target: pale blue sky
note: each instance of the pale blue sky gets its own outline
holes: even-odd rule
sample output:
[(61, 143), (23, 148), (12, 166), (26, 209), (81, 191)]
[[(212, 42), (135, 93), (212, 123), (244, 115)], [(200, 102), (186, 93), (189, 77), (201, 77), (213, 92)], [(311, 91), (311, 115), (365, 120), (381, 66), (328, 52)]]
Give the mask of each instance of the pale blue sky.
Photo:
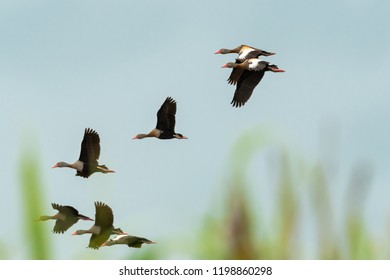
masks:
[[(390, 81), (389, 77), (390, 41), (388, 17), (390, 10), (389, 1), (238, 1), (98, 1), (1, 1), (0, 7), (0, 79), (2, 147), (1, 154), (2, 215), (11, 213), (10, 230), (17, 237), (10, 240), (9, 254), (14, 258), (25, 258), (24, 251), (14, 250), (24, 240), (20, 231), (20, 202), (18, 186), (18, 166), (23, 148), (38, 148), (43, 184), (46, 190), (47, 212), (52, 213), (50, 202), (73, 205), (86, 215), (93, 215), (93, 202), (100, 199), (113, 207), (116, 224), (133, 233), (159, 241), (175, 236), (193, 236), (194, 227), (210, 209), (210, 202), (215, 201), (226, 171), (228, 154), (240, 134), (258, 125), (269, 127), (310, 161), (318, 158), (321, 127), (333, 124), (339, 132), (340, 185), (344, 185), (354, 164), (362, 160), (370, 163), (375, 170), (369, 210), (375, 230), (383, 234), (381, 226), (390, 211), (387, 201), (390, 175), (390, 158), (387, 147), (390, 142)], [(225, 82), (230, 71), (219, 67), (235, 59), (235, 55), (213, 55), (218, 48), (233, 48), (240, 44), (248, 44), (277, 54), (266, 59), (284, 69), (286, 73), (267, 73), (247, 104), (240, 109), (232, 108), (230, 102), (235, 89)], [(90, 126), (100, 134), (102, 151), (100, 161), (118, 172), (109, 175), (96, 174), (87, 180), (74, 176), (73, 170), (51, 170), (51, 166), (58, 161), (74, 162), (78, 157), (83, 130)], [(154, 127), (158, 108), (167, 96), (172, 96), (178, 103), (176, 131), (189, 137), (187, 141), (147, 139), (133, 142), (130, 137)], [(88, 237), (70, 237), (54, 236), (51, 242), (60, 248), (59, 258), (91, 257), (90, 252), (76, 251), (69, 244), (82, 249), (87, 243)], [(120, 247), (118, 255), (100, 251), (98, 258), (116, 258), (125, 251)], [(9, 229), (1, 227), (0, 242), (9, 238)], [(252, 168), (249, 175), (254, 182), (263, 180)], [(83, 228), (90, 224), (80, 222), (74, 227)]]

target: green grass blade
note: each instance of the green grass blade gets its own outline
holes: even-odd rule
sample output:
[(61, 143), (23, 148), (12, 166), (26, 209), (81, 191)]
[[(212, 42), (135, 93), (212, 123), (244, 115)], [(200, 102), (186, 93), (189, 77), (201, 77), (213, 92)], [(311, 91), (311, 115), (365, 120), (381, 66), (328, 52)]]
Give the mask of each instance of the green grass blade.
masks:
[(36, 220), (42, 213), (42, 196), (43, 192), (41, 188), (41, 183), (39, 177), (39, 172), (36, 157), (28, 153), (23, 156), (21, 163), (21, 191), (22, 199), (23, 215), (21, 223), (25, 229), (26, 244), (25, 248), (28, 248), (28, 259), (34, 259), (43, 260), (51, 258), (50, 254), (51, 250), (50, 246), (48, 242), (49, 238), (48, 233), (45, 231), (41, 222), (37, 222)]

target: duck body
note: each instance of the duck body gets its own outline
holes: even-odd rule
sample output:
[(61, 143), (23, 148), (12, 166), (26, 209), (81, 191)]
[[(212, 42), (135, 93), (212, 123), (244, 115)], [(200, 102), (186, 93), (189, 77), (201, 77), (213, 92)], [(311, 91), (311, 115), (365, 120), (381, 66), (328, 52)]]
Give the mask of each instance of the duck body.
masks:
[(90, 228), (86, 230), (79, 230), (75, 231), (72, 235), (76, 235), (91, 234), (91, 235), (88, 247), (94, 249), (98, 249), (103, 243), (109, 239), (110, 235), (115, 234), (125, 234), (120, 228), (114, 228), (113, 223), (114, 218), (112, 210), (107, 204), (100, 202), (95, 202), (95, 224)]
[(236, 89), (231, 104), (235, 107), (241, 107), (248, 101), (252, 94), (255, 88), (260, 82), (267, 71), (278, 72), (285, 72), (285, 70), (279, 68), (275, 65), (269, 63), (269, 62), (261, 60), (257, 58), (250, 58), (241, 63), (231, 62), (227, 63), (221, 67), (226, 68), (240, 69), (240, 72), (237, 71), (234, 76), (230, 75), (231, 83), (236, 84)]
[(81, 145), (81, 149), (79, 158), (75, 163), (71, 164), (64, 162), (59, 162), (51, 168), (60, 168), (65, 167), (72, 168), (76, 170), (76, 176), (87, 178), (96, 172), (105, 173), (111, 173), (116, 172), (109, 169), (107, 166), (98, 164), (98, 160), (100, 155), (100, 138), (97, 132), (90, 128), (86, 128), (84, 132), (84, 136)]
[(152, 137), (164, 140), (171, 139), (187, 139), (187, 137), (175, 132), (176, 114), (177, 108), (176, 101), (170, 97), (167, 97), (163, 104), (161, 106), (157, 113), (157, 122), (156, 127), (146, 134), (138, 134), (131, 139), (141, 139), (149, 137)]
[(110, 246), (119, 244), (123, 244), (133, 248), (141, 248), (141, 247), (144, 243), (149, 244), (154, 244), (157, 242), (154, 242), (142, 237), (133, 236), (129, 235), (125, 234), (127, 235), (118, 235), (113, 239), (111, 239), (105, 242), (102, 246)]
[(98, 172), (106, 174), (107, 173), (114, 173), (114, 171), (109, 169), (106, 165), (100, 165), (94, 162), (90, 163), (91, 162), (85, 162), (84, 164), (83, 162), (83, 167), (80, 171), (78, 170), (77, 169), (76, 175), (84, 178), (88, 178), (90, 176), (94, 173)]
[(94, 220), (86, 216), (79, 214), (79, 212), (73, 207), (68, 205), (64, 206), (55, 203), (51, 203), (53, 208), (59, 212), (52, 216), (41, 216), (38, 221), (45, 221), (51, 219), (57, 220), (53, 229), (53, 233), (63, 233), (67, 230), (79, 220), (88, 220), (92, 221)]
[[(215, 54), (222, 54), (237, 53), (238, 55), (235, 61), (235, 63), (241, 63), (248, 59), (254, 58), (258, 58), (260, 56), (270, 56), (275, 54), (274, 52), (270, 52), (266, 51), (246, 45), (241, 45), (233, 49), (221, 49), (215, 52)], [(243, 68), (237, 67), (238, 68), (233, 68), (231, 74), (228, 79), (228, 83), (234, 85), (237, 83), (237, 77), (241, 76), (244, 70)]]

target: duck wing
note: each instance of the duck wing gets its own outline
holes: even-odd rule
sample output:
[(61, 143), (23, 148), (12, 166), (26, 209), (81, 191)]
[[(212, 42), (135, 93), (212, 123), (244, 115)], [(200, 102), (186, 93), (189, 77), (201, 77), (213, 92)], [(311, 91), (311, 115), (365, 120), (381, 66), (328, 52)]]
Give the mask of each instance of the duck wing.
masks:
[(244, 105), (250, 98), (252, 94), (254, 89), (259, 83), (263, 77), (265, 72), (264, 70), (258, 71), (253, 71), (245, 70), (238, 81), (237, 84), (233, 99), (232, 98), (231, 104), (235, 107), (240, 107)]
[[(245, 69), (238, 67), (234, 68), (233, 68), (231, 73), (227, 81), (228, 81), (228, 83), (232, 85), (236, 85), (236, 84), (241, 76), (245, 70)], [(237, 59), (236, 59), (235, 63), (240, 63), (243, 62)]]
[(95, 211), (96, 209), (95, 216), (95, 225), (101, 227), (102, 229), (111, 228), (113, 225), (113, 221), (114, 219), (112, 210), (107, 204), (100, 202), (95, 202)]
[(78, 211), (74, 208), (70, 206), (64, 206), (54, 203), (52, 203), (52, 205), (53, 209), (57, 210), (61, 213), (59, 214), (64, 216), (64, 219), (57, 219), (55, 225), (53, 229), (53, 233), (63, 233), (67, 230), (78, 221)]
[(177, 108), (176, 103), (176, 102), (173, 98), (169, 97), (168, 96), (160, 108), (157, 113), (157, 123), (156, 128), (163, 131), (174, 131), (175, 125), (175, 116)]
[(275, 54), (276, 53), (266, 51), (256, 48), (245, 45), (242, 45), (242, 46), (237, 59), (241, 62), (242, 62), (247, 59), (256, 58), (257, 58), (260, 56), (270, 56)]
[(148, 244), (150, 244), (155, 243), (145, 238), (134, 236), (128, 236), (127, 241), (127, 243), (128, 247), (137, 248), (141, 248), (142, 244), (146, 243)]
[(98, 249), (102, 244), (108, 240), (112, 232), (113, 226), (113, 214), (112, 210), (107, 204), (100, 202), (95, 202), (95, 210), (96, 208), (95, 217), (95, 226), (99, 226), (100, 230), (99, 234), (92, 234), (90, 240), (88, 248)]
[(97, 164), (97, 160), (99, 159), (100, 153), (100, 138), (97, 132), (92, 129), (88, 128), (86, 128), (84, 133), (84, 137), (81, 144), (81, 150), (79, 160), (83, 162), (86, 162), (90, 164)]

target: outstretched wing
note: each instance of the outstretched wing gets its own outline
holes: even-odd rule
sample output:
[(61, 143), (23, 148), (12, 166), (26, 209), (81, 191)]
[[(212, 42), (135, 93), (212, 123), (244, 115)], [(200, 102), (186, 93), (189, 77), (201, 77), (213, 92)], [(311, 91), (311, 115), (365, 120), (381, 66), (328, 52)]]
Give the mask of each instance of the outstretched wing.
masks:
[(53, 209), (58, 210), (60, 213), (64, 218), (65, 219), (57, 219), (54, 227), (53, 230), (54, 233), (63, 233), (67, 230), (78, 221), (78, 211), (74, 208), (70, 206), (64, 206), (54, 203), (52, 203), (52, 205)]
[(139, 248), (141, 248), (142, 244), (147, 243), (147, 244), (151, 244), (155, 243), (145, 238), (133, 236), (128, 236), (127, 241), (127, 243), (128, 247)]
[(276, 53), (266, 51), (252, 47), (246, 45), (242, 45), (242, 46), (237, 59), (241, 62), (242, 62), (247, 59), (253, 58), (257, 58), (260, 56), (270, 56), (275, 54)]
[(177, 108), (176, 103), (177, 102), (170, 97), (167, 97), (166, 99), (160, 108), (157, 113), (157, 123), (156, 128), (163, 131), (174, 131), (175, 125), (175, 116)]
[(95, 216), (95, 225), (99, 226), (103, 230), (107, 228), (111, 228), (113, 225), (113, 219), (114, 221), (112, 209), (106, 204), (101, 202), (95, 202), (95, 211), (96, 209)]
[(66, 217), (66, 219), (62, 221), (63, 220), (57, 220), (53, 229), (53, 232), (56, 233), (63, 233), (76, 223), (78, 220), (77, 218), (73, 217)]
[(252, 94), (255, 87), (256, 87), (263, 77), (265, 72), (264, 70), (258, 71), (253, 71), (245, 70), (238, 81), (235, 93), (231, 103), (234, 107), (240, 107), (242, 106), (248, 101)]
[[(227, 81), (228, 81), (229, 84), (234, 85), (236, 84), (243, 73), (244, 71), (244, 69), (240, 67), (237, 67), (233, 68), (231, 73)], [(235, 63), (239, 64), (239, 63), (243, 62), (237, 59), (236, 59)]]
[(66, 205), (67, 206), (63, 206), (55, 203), (50, 204), (52, 205), (53, 209), (58, 210), (59, 212), (68, 216), (73, 216), (77, 217), (79, 213), (74, 207)]
[(79, 160), (83, 162), (93, 163), (97, 164), (97, 160), (99, 159), (100, 153), (100, 139), (98, 133), (92, 129), (88, 128), (85, 129), (84, 137), (81, 144), (81, 150)]

